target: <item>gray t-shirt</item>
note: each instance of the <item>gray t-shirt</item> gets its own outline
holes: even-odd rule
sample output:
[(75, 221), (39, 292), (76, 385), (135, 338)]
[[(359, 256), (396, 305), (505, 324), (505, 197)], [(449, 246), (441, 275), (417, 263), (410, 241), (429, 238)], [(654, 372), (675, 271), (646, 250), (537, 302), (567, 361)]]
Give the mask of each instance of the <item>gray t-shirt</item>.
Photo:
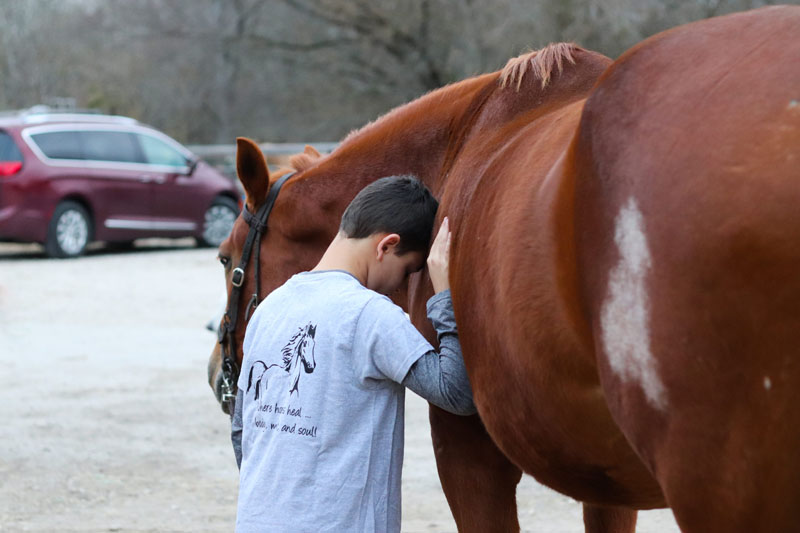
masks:
[(325, 532), (380, 532), (400, 530), (400, 492), (404, 423), (404, 388), (401, 383), (414, 363), (433, 348), (412, 325), (402, 310), (385, 297), (365, 288), (350, 274), (338, 271), (299, 273), (267, 297), (258, 307), (246, 329), (242, 369), (238, 384), (242, 398), (242, 457), (236, 531)]

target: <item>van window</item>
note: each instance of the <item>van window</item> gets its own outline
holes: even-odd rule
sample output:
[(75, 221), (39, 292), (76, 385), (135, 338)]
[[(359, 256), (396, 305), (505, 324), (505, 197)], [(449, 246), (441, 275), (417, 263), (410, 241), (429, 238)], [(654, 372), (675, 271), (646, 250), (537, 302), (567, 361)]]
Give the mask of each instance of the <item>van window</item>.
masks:
[(63, 132), (54, 132), (35, 134), (30, 137), (48, 158), (55, 159), (83, 159), (79, 140), (76, 132), (65, 131)]
[(157, 138), (146, 135), (137, 135), (141, 145), (147, 163), (158, 165), (163, 165), (179, 167), (185, 167), (187, 164), (187, 158), (171, 146)]
[(0, 130), (0, 161), (11, 162), (9, 161), (19, 162), (23, 161), (22, 155), (12, 137), (7, 132)]
[(126, 132), (102, 131), (81, 131), (79, 134), (83, 150), (84, 159), (90, 160), (131, 163), (140, 163), (144, 161), (133, 134)]

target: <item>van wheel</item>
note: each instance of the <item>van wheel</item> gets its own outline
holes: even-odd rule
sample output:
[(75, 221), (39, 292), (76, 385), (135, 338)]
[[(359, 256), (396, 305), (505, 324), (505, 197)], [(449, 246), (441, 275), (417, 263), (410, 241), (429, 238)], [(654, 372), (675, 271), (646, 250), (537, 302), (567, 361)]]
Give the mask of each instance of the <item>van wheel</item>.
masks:
[(213, 200), (211, 206), (205, 211), (202, 233), (201, 237), (197, 239), (200, 246), (217, 247), (229, 236), (239, 212), (239, 208), (237, 202), (228, 197), (220, 196)]
[(77, 257), (83, 253), (89, 241), (91, 232), (91, 226), (89, 214), (84, 207), (74, 201), (63, 201), (57, 207), (49, 224), (45, 245), (45, 250), (48, 256), (59, 258)]

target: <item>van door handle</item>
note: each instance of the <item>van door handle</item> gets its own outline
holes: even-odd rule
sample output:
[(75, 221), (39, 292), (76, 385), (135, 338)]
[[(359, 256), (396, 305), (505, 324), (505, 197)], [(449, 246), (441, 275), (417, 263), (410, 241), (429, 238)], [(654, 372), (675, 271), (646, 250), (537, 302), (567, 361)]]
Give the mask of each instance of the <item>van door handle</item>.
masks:
[(163, 184), (166, 182), (166, 178), (162, 176), (140, 175), (138, 180), (143, 183), (148, 183)]

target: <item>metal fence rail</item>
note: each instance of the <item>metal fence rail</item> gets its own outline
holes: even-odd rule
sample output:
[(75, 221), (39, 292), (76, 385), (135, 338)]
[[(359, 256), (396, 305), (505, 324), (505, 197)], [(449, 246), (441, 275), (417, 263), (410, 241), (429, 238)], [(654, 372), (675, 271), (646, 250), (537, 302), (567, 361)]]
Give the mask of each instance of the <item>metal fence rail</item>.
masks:
[[(260, 143), (259, 146), (262, 151), (267, 157), (271, 156), (290, 155), (302, 152), (306, 145), (310, 145), (322, 153), (328, 153), (334, 150), (339, 143), (325, 142), (317, 143)], [(222, 157), (235, 155), (236, 149), (236, 144), (220, 144), (216, 145), (189, 145), (186, 147), (196, 154), (204, 158), (209, 157)]]

